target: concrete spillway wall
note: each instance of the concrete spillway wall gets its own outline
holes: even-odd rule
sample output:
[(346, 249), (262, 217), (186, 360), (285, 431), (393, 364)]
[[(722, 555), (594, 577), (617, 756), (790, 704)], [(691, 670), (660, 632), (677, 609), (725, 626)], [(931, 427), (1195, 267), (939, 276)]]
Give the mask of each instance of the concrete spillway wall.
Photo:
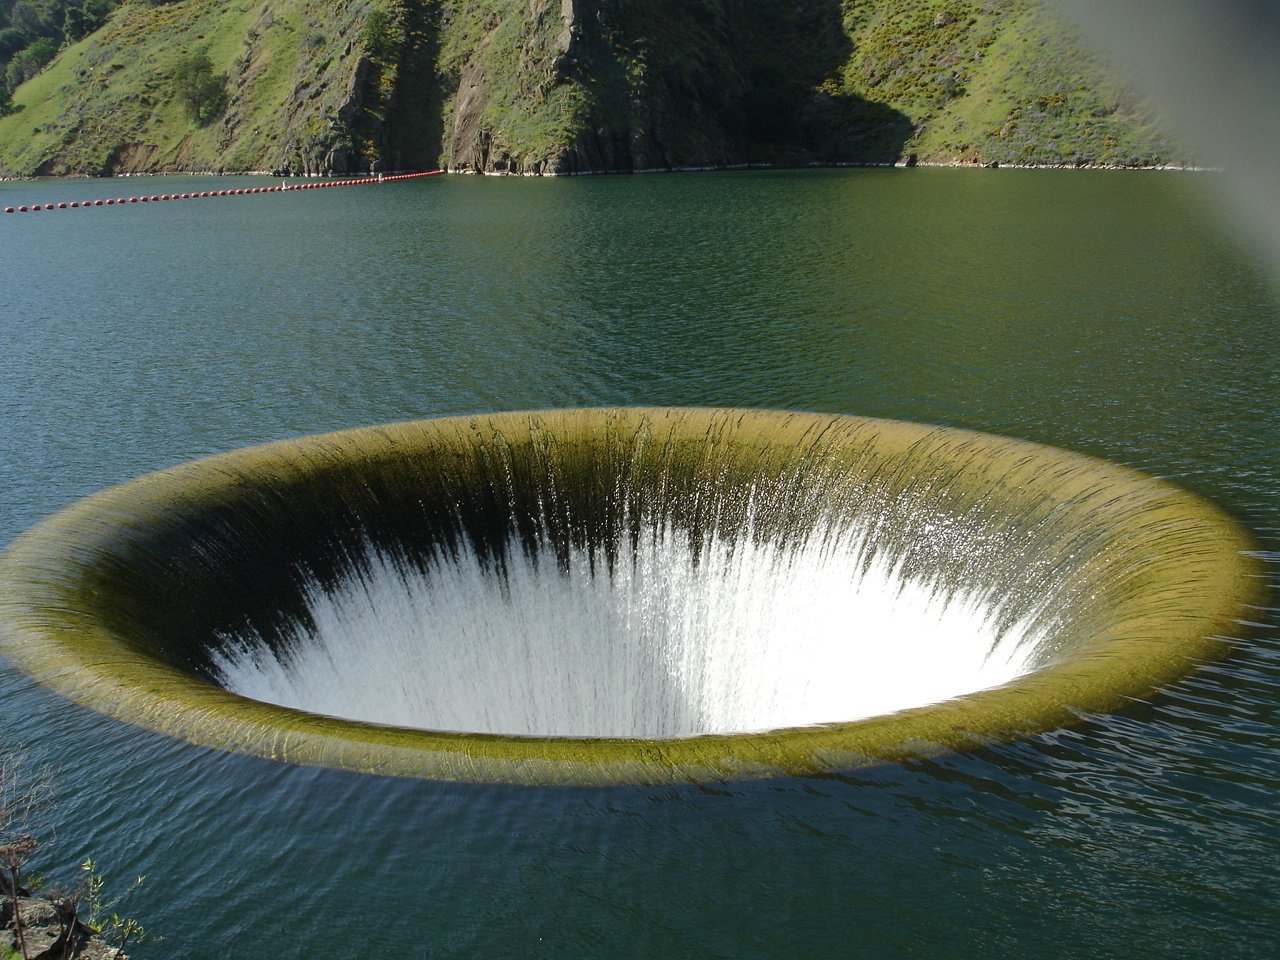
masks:
[[(1165, 482), (1074, 453), (972, 432), (852, 417), (738, 410), (619, 409), (462, 417), (356, 430), (251, 448), (164, 471), (97, 495), (54, 516), (17, 541), (0, 561), (0, 653), (61, 693), (110, 715), (202, 744), (301, 763), (442, 779), (559, 783), (709, 779), (822, 771), (966, 746), (1072, 722), (1083, 712), (1111, 710), (1184, 674), (1197, 659), (1221, 653), (1261, 590), (1247, 535), (1218, 509)], [(904, 684), (959, 646), (972, 648), (976, 687), (927, 689), (868, 717), (854, 676), (868, 674), (864, 689)], [(353, 699), (380, 702), (403, 686), (426, 712), (386, 716), (324, 698), (345, 677), (364, 676), (409, 645), (406, 661)], [(569, 702), (524, 723), (522, 710), (432, 714), (444, 703), (483, 700), (486, 690), (502, 701)], [(363, 666), (357, 657), (391, 622), (404, 636)], [(494, 627), (451, 642), (447, 625), (487, 619)], [(337, 683), (304, 676), (327, 661)], [(478, 651), (466, 677), (455, 651)], [(430, 676), (426, 687), (402, 681), (407, 674)]]

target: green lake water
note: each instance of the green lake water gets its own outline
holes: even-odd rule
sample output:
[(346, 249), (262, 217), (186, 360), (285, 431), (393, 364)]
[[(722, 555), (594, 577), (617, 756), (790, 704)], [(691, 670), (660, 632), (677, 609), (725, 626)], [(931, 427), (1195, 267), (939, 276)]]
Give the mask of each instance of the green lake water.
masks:
[[(463, 412), (591, 405), (731, 405), (844, 412), (969, 427), (1076, 449), (1172, 478), (1229, 509), (1254, 531), (1274, 582), (1280, 565), (1280, 371), (1275, 293), (1212, 219), (1213, 175), (1090, 171), (826, 170), (532, 180), (449, 177), (357, 188), (0, 216), (0, 546), (65, 503), (150, 470), (245, 444), (364, 424)], [(135, 957), (831, 957), (1271, 957), (1280, 920), (1280, 614), (1262, 608), (1230, 656), (1128, 710), (989, 750), (838, 776), (749, 783), (579, 790), (441, 785), (299, 768), (187, 746), (72, 706), (0, 663), (0, 732), (38, 748), (59, 768), (56, 828), (40, 866), (58, 878), (92, 855), (118, 888), (141, 872), (148, 880), (122, 907), (167, 941), (137, 948)], [(193, 179), (0, 183), (0, 206), (196, 189)], [(279, 182), (239, 177), (213, 186)]]

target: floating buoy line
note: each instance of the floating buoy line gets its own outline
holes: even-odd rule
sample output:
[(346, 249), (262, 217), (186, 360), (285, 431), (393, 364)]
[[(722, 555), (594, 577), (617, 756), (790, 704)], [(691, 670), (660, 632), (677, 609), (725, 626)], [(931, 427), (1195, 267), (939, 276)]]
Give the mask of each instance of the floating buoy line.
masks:
[(180, 200), (289, 192), (301, 190), (381, 184), (441, 175), (445, 172), (439, 169), (426, 172), (325, 181), (313, 183), (286, 183), (278, 186), (241, 188), (146, 195), (79, 201), (68, 201), (53, 203), (6, 206), (2, 212), (8, 214), (112, 206)]

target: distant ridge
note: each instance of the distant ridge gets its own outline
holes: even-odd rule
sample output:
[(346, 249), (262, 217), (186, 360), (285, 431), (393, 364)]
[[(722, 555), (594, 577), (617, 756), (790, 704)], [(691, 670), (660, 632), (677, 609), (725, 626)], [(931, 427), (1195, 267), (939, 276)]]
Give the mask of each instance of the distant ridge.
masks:
[(263, 170), (297, 175), (436, 168), (494, 173), (541, 174), (766, 164), (925, 163), (1079, 166), (1187, 165), (1194, 161), (1164, 135), (1146, 107), (1035, 0), (378, 0), (338, 4), (316, 0), (194, 0), (153, 4), (133, 0), (117, 8), (99, 29), (64, 48), (44, 70), (13, 90), (13, 111), (0, 119), (0, 176)]

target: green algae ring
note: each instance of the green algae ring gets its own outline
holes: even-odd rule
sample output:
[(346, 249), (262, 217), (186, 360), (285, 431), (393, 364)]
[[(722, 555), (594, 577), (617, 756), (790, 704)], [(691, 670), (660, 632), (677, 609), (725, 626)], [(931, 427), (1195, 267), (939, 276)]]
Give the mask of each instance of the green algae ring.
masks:
[(1248, 536), (1219, 509), (1167, 483), (1110, 463), (1040, 445), (966, 431), (856, 417), (726, 409), (603, 409), (454, 417), (347, 431), (249, 448), (159, 472), (92, 496), (37, 525), (0, 557), (0, 653), (45, 685), (104, 714), (203, 745), (302, 764), (440, 780), (580, 784), (747, 778), (841, 770), (1049, 730), (1146, 695), (1222, 651), (1263, 590)]

